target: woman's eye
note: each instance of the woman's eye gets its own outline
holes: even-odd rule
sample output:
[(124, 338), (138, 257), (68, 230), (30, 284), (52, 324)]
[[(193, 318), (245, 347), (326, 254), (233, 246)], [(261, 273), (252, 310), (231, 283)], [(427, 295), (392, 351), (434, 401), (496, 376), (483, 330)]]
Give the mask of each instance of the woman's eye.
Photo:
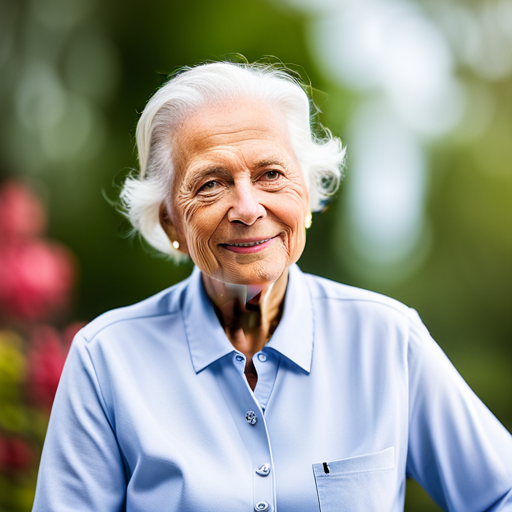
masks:
[(213, 191), (219, 184), (217, 181), (213, 180), (211, 180), (204, 184), (200, 189), (200, 191)]
[(267, 180), (272, 181), (276, 180), (280, 177), (281, 173), (278, 171), (274, 170), (270, 170), (265, 173), (264, 176)]

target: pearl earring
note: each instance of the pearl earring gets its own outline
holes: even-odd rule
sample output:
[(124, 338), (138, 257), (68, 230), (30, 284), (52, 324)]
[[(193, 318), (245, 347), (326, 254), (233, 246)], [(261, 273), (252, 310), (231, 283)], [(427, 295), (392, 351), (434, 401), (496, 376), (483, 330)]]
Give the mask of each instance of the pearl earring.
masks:
[(305, 228), (307, 229), (311, 227), (312, 223), (312, 214), (313, 213), (309, 212), (308, 213), (305, 220)]
[(172, 242), (172, 247), (173, 245), (174, 249), (178, 250), (180, 246), (179, 242), (175, 240), (175, 241)]

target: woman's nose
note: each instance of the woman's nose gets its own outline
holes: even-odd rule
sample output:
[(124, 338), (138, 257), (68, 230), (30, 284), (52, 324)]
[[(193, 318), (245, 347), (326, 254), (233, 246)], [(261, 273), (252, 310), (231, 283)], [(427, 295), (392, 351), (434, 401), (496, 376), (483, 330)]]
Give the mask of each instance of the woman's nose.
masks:
[(233, 202), (228, 212), (228, 220), (231, 222), (240, 222), (246, 225), (253, 225), (257, 220), (266, 217), (266, 208), (259, 202), (256, 191), (251, 183), (245, 183), (243, 184), (235, 185), (235, 188), (233, 196)]

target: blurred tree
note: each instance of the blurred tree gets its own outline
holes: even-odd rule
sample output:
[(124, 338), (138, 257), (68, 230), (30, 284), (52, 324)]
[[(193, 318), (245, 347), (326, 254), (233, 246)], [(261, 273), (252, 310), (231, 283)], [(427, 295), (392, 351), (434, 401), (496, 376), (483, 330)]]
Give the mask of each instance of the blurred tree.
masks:
[(30, 510), (34, 494), (38, 465), (50, 411), (71, 339), (82, 324), (73, 324), (67, 327), (62, 334), (48, 322), (61, 323), (66, 319), (74, 274), (74, 260), (70, 252), (60, 245), (43, 238), (46, 225), (45, 212), (37, 197), (27, 184), (16, 179), (0, 183), (0, 510), (16, 512)]

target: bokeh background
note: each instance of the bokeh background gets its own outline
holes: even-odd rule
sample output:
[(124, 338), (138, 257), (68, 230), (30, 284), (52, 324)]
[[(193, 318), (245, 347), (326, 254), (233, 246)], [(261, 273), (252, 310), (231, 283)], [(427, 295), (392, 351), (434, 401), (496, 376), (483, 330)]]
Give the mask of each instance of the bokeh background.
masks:
[[(512, 430), (512, 0), (281, 0), (171, 2), (164, 0), (0, 0), (0, 512), (27, 511), (31, 508), (40, 452), (52, 399), (70, 339), (78, 327), (108, 309), (133, 303), (183, 279), (191, 270), (191, 264), (177, 266), (153, 255), (137, 238), (129, 237), (129, 227), (113, 205), (125, 175), (137, 166), (134, 139), (136, 121), (150, 95), (176, 67), (242, 54), (252, 61), (271, 55), (292, 66), (313, 86), (314, 99), (322, 111), (318, 118), (348, 145), (346, 180), (327, 211), (314, 217), (301, 265), (303, 270), (390, 295), (417, 309), (431, 332), (471, 386), (508, 429)], [(419, 486), (408, 483), (406, 511), (439, 510)]]

